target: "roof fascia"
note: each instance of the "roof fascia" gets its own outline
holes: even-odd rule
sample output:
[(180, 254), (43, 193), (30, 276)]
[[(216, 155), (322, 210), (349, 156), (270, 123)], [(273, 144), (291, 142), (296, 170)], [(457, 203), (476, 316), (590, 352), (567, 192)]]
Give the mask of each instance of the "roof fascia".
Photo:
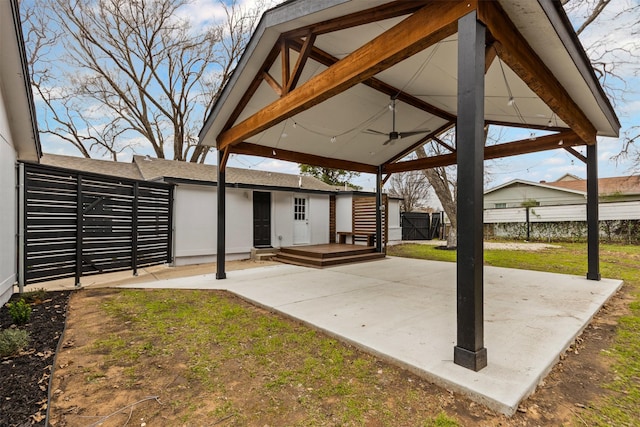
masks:
[[(42, 151), (36, 117), (36, 112), (35, 105), (31, 88), (30, 75), (27, 58), (20, 16), (18, 0), (9, 0), (13, 23), (13, 27), (15, 34), (15, 38), (17, 45), (17, 52), (19, 56), (20, 70), (24, 84), (24, 92), (26, 96), (27, 106), (30, 118), (30, 131), (33, 139), (35, 152), (35, 161), (38, 161), (42, 155)], [(21, 144), (21, 141), (15, 141), (16, 144)], [(34, 160), (30, 158), (25, 160)]]
[(500, 59), (508, 65), (527, 85), (536, 94), (567, 124), (588, 144), (596, 144), (596, 129), (581, 109), (567, 92), (563, 85), (558, 81), (550, 70), (543, 62), (516, 27), (498, 2), (480, 1), (478, 5), (478, 12), (479, 18), (486, 26), (496, 40), (495, 45)]
[(610, 101), (594, 72), (591, 62), (586, 53), (560, 1), (558, 0), (538, 0), (538, 2), (556, 31), (556, 33), (591, 91), (602, 111), (611, 125), (616, 131), (619, 137), (619, 131), (621, 127), (620, 122)]

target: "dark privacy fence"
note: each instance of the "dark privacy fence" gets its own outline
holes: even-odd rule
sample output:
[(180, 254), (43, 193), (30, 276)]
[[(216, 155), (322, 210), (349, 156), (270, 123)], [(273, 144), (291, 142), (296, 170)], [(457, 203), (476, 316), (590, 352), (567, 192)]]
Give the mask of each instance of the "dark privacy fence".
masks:
[(441, 225), (441, 215), (438, 213), (431, 214), (427, 213), (407, 212), (403, 212), (401, 215), (402, 240), (431, 240), (439, 237)]
[(169, 184), (129, 180), (38, 165), (25, 164), (24, 171), (24, 283), (29, 284), (55, 279), (75, 277), (78, 284), (81, 276), (132, 269), (134, 273), (141, 267), (171, 262), (173, 187)]

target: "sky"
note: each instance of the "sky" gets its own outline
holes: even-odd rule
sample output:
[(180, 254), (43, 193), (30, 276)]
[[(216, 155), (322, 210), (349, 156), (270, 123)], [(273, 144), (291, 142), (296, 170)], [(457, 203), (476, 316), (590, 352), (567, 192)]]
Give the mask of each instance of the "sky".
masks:
[[(640, 126), (640, 76), (638, 76), (638, 64), (631, 60), (616, 71), (622, 80), (611, 82), (617, 90), (617, 96), (612, 102), (622, 125), (621, 138), (598, 138), (599, 177), (621, 176), (640, 172), (633, 169), (631, 162), (627, 160), (616, 161), (612, 157), (621, 151), (623, 144), (623, 132), (633, 126)], [(487, 188), (497, 186), (515, 179), (522, 179), (535, 182), (543, 180), (552, 181), (567, 173), (586, 178), (586, 166), (580, 161), (564, 150), (560, 149), (539, 153), (517, 156), (485, 162), (487, 177), (485, 184)], [(597, 43), (607, 46), (623, 46), (639, 36), (626, 29), (621, 30), (617, 27), (625, 27), (625, 20), (634, 18), (620, 13), (622, 7), (632, 5), (639, 5), (640, 0), (620, 0), (611, 4), (600, 19), (604, 24), (590, 27), (581, 37), (584, 46), (592, 46)], [(194, 28), (208, 24), (224, 17), (224, 12), (216, 0), (195, 0), (183, 10), (184, 16), (190, 19)], [(271, 159), (232, 155), (229, 161), (229, 166), (296, 174), (300, 172), (297, 164)], [(50, 136), (42, 135), (43, 151), (57, 154), (80, 155), (71, 145), (53, 141)], [(375, 185), (375, 175), (363, 174), (353, 182), (365, 189), (373, 189)], [(526, 137), (521, 129), (504, 133), (505, 142)], [(245, 8), (254, 5), (257, 0), (240, 0)], [(579, 10), (569, 17), (575, 22), (582, 20)], [(130, 161), (132, 155), (123, 155), (121, 161)], [(140, 148), (137, 154), (153, 154)], [(216, 155), (209, 155), (210, 161), (215, 161)], [(429, 204), (437, 206), (437, 201)], [(271, 6), (278, 2), (270, 1)], [(594, 55), (600, 54), (595, 50)], [(622, 81), (626, 82), (625, 88)]]

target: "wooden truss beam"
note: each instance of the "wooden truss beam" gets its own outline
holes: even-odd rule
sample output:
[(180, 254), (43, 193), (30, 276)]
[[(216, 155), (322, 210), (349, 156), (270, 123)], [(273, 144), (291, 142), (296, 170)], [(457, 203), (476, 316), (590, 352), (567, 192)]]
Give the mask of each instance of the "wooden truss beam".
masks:
[[(449, 121), (455, 121), (456, 117), (452, 114), (436, 107), (395, 87), (380, 80), (374, 77), (372, 77), (362, 82), (365, 85), (407, 104), (426, 112)], [(320, 49), (313, 47), (310, 58), (328, 67), (338, 62), (339, 59)], [(298, 40), (291, 40), (291, 47), (296, 50), (301, 51), (303, 43)]]
[(497, 2), (491, 1), (479, 1), (478, 6), (479, 20), (485, 24), (496, 41), (494, 45), (499, 56), (529, 87), (535, 93), (572, 129), (576, 132), (587, 145), (596, 144), (596, 129), (583, 112), (572, 99), (566, 90), (523, 37)]
[(268, 158), (276, 158), (282, 160), (298, 163), (337, 169), (343, 169), (357, 172), (368, 173), (377, 173), (377, 166), (354, 162), (345, 160), (335, 159), (292, 151), (243, 142), (229, 147), (232, 153), (237, 154), (251, 155)]
[[(584, 141), (573, 131), (567, 131), (561, 133), (539, 137), (535, 139), (529, 139), (496, 145), (486, 146), (484, 150), (484, 159), (486, 160), (536, 152), (545, 151), (553, 149), (584, 145)], [(457, 153), (448, 154), (429, 157), (420, 159), (388, 164), (384, 166), (384, 173), (392, 173), (405, 172), (415, 170), (420, 170), (452, 165), (456, 163), (457, 159)]]
[(283, 95), (291, 91), (296, 87), (305, 65), (308, 58), (311, 53), (316, 37), (316, 35), (310, 32), (306, 37), (304, 42), (299, 52), (299, 55), (293, 70), (292, 74), (288, 78), (286, 84), (282, 84), (285, 88)]
[(222, 132), (217, 138), (218, 150), (241, 142), (298, 113), (306, 110), (389, 68), (407, 58), (455, 33), (457, 29), (457, 19), (473, 9), (472, 1), (457, 1), (453, 2), (437, 2), (429, 3), (415, 13), (330, 67), (295, 89), (231, 128)]

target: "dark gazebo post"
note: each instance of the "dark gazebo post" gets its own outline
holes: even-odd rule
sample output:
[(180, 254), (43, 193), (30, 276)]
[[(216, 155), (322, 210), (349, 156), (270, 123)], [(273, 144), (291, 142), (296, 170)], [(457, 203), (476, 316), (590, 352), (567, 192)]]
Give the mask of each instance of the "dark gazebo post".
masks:
[(225, 264), (225, 254), (226, 250), (225, 239), (226, 213), (225, 205), (226, 199), (226, 182), (225, 178), (226, 162), (226, 156), (224, 155), (224, 151), (218, 150), (217, 203), (217, 266), (216, 279), (226, 279)]
[(484, 148), (484, 108), (485, 28), (477, 19), (477, 13), (473, 11), (458, 20), (458, 114), (456, 127), (458, 176), (457, 199), (458, 225), (457, 250), (457, 344), (454, 348), (454, 363), (478, 372), (487, 365), (487, 352), (484, 347), (483, 318), (483, 170)]
[(382, 194), (382, 167), (379, 165), (376, 177), (376, 252), (382, 253), (382, 211), (383, 207)]
[(587, 223), (588, 245), (588, 266), (587, 279), (594, 280), (600, 280), (601, 278), (599, 267), (599, 227), (598, 182), (597, 155), (597, 144), (587, 145)]

